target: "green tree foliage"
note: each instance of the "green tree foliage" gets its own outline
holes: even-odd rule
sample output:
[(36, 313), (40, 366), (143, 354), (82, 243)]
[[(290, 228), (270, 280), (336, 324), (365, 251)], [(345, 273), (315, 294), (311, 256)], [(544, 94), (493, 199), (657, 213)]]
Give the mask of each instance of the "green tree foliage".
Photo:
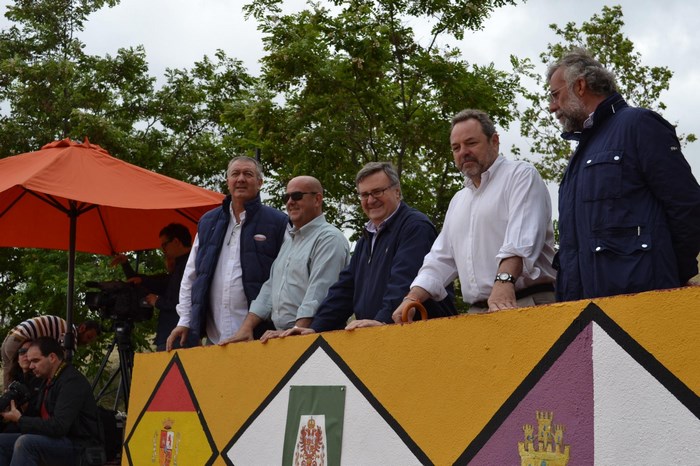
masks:
[(0, 100), (10, 110), (0, 116), (0, 149), (3, 156), (34, 150), (51, 141), (68, 137), (81, 141), (86, 135), (118, 156), (129, 146), (132, 127), (143, 118), (146, 109), (145, 102), (152, 91), (153, 79), (147, 76), (145, 53), (142, 48), (120, 49), (115, 57), (99, 57), (86, 55), (83, 51), (84, 45), (77, 37), (89, 14), (106, 5), (113, 6), (117, 1), (26, 0), (8, 6), (6, 17), (15, 24), (0, 34)]
[[(268, 96), (261, 92), (247, 109), (245, 117), (250, 142), (262, 149), (262, 159), (272, 170), (274, 187), (278, 192), (291, 177), (308, 173), (319, 178), (328, 192), (327, 214), (336, 224), (357, 229), (363, 221), (354, 186), (354, 175), (366, 162), (391, 160), (401, 174), (404, 198), (412, 205), (427, 213), (437, 223), (441, 222), (452, 194), (459, 188), (461, 180), (453, 165), (448, 143), (449, 118), (463, 108), (481, 108), (491, 113), (501, 125), (507, 125), (513, 117), (510, 111), (518, 82), (514, 77), (489, 66), (472, 65), (459, 58), (459, 50), (438, 44), (461, 37), (465, 28), (478, 28), (492, 9), (513, 1), (441, 1), (369, 0), (335, 1), (328, 8), (312, 2), (301, 12), (283, 14), (277, 0), (258, 0), (244, 7), (247, 14), (257, 19), (265, 36), (262, 82), (268, 89)], [(241, 110), (233, 108), (226, 118), (233, 126), (241, 121)], [(411, 24), (426, 24), (418, 34)], [(418, 41), (420, 35), (428, 35), (427, 41)]]
[[(160, 139), (150, 138), (149, 127), (161, 124), (156, 117), (166, 101), (163, 94), (154, 95), (153, 85), (156, 80), (148, 75), (145, 51), (140, 47), (119, 50), (115, 56), (92, 56), (84, 53), (84, 45), (78, 38), (89, 15), (103, 7), (116, 5), (118, 1), (58, 0), (20, 1), (8, 6), (6, 16), (13, 25), (0, 32), (0, 157), (39, 149), (45, 143), (68, 137), (79, 141), (86, 137), (105, 148), (113, 155), (142, 166), (169, 168), (173, 165), (161, 164), (161, 148), (170, 147), (173, 134), (185, 134), (179, 129), (162, 124)], [(0, 326), (2, 334), (24, 319), (43, 314), (65, 315), (67, 282), (67, 253), (63, 251), (2, 248), (0, 252)], [(98, 317), (84, 306), (85, 281), (123, 278), (121, 270), (107, 268), (108, 258), (79, 253), (76, 258), (75, 279), (76, 286), (75, 321)], [(162, 258), (149, 253), (143, 272), (163, 270)], [(138, 348), (146, 347), (148, 334), (152, 333), (153, 323), (148, 321), (137, 335)], [(103, 348), (98, 346), (84, 351), (99, 355)], [(68, 236), (67, 231), (52, 233)], [(207, 97), (215, 98), (215, 92), (210, 92)], [(188, 173), (186, 167), (180, 167), (183, 173)]]
[(206, 57), (190, 70), (167, 69), (166, 82), (159, 91), (154, 90), (155, 78), (149, 76), (145, 50), (141, 47), (120, 48), (115, 56), (94, 56), (83, 53), (84, 45), (78, 37), (89, 14), (103, 7), (118, 4), (116, 0), (42, 0), (38, 1), (18, 1), (9, 7), (6, 16), (14, 25), (0, 34), (0, 102), (10, 110), (0, 115), (0, 153), (4, 156), (38, 149), (46, 143), (67, 137), (78, 141), (86, 137), (120, 159), (176, 178), (210, 187), (229, 157), (226, 152), (232, 150), (232, 138), (227, 138), (227, 129), (220, 124), (224, 104), (238, 100), (253, 81), (238, 61), (230, 59), (222, 52), (216, 53), (215, 62)]
[[(80, 37), (91, 12), (118, 4), (118, 0), (17, 0), (6, 10), (11, 26), (0, 32), (0, 157), (36, 150), (48, 142), (67, 137), (77, 140), (87, 137), (121, 159), (164, 174), (210, 188), (223, 187), (225, 164), (232, 155), (260, 151), (268, 174), (268, 193), (279, 193), (290, 178), (300, 174), (315, 174), (328, 190), (328, 217), (338, 225), (356, 229), (363, 222), (354, 188), (354, 175), (368, 161), (391, 160), (400, 168), (405, 199), (440, 224), (450, 198), (462, 181), (452, 165), (448, 142), (449, 118), (462, 108), (479, 107), (491, 113), (499, 125), (506, 126), (514, 119), (512, 109), (519, 78), (489, 66), (471, 64), (460, 58), (460, 51), (445, 44), (462, 37), (465, 29), (478, 29), (492, 10), (516, 0), (362, 0), (329, 2), (327, 9), (311, 2), (305, 10), (292, 14), (281, 14), (281, 0), (257, 0), (246, 7), (247, 14), (257, 20), (265, 36), (266, 53), (260, 78), (250, 76), (240, 62), (218, 51), (213, 58), (205, 57), (188, 69), (168, 69), (162, 87), (149, 75), (145, 49), (141, 46), (120, 48), (114, 56), (87, 55)], [(48, 313), (64, 315), (67, 260), (65, 251), (0, 249), (0, 312), (5, 329), (30, 316)], [(107, 268), (108, 258), (78, 253), (75, 276), (77, 320), (93, 316), (84, 305), (85, 281), (123, 278), (120, 270)], [(146, 254), (144, 273), (162, 271), (162, 258), (154, 252)], [(141, 349), (152, 323), (146, 323), (138, 333)], [(277, 196), (271, 202), (281, 207)]]
[(226, 108), (248, 102), (256, 81), (248, 74), (240, 61), (227, 57), (223, 51), (218, 51), (213, 60), (206, 56), (190, 69), (167, 69), (166, 82), (154, 95), (147, 127), (138, 131), (137, 136), (145, 142), (145, 153), (136, 158), (160, 173), (213, 189), (223, 188), (225, 168), (232, 155), (252, 148), (244, 142), (243, 134), (234, 126), (223, 124), (222, 115)]
[[(254, 82), (238, 61), (230, 59), (220, 52), (212, 59), (205, 57), (189, 70), (168, 69), (164, 85), (155, 91), (155, 78), (149, 76), (145, 50), (141, 47), (120, 48), (114, 57), (87, 55), (80, 37), (89, 15), (101, 8), (115, 6), (118, 0), (19, 0), (8, 6), (6, 17), (12, 25), (0, 32), (0, 157), (35, 150), (53, 140), (65, 138), (80, 140), (87, 136), (91, 142), (101, 145), (113, 155), (134, 164), (180, 179), (211, 188), (219, 187), (230, 152), (237, 150), (238, 139), (231, 126), (222, 125), (221, 115), (225, 106), (242, 99)], [(6, 329), (29, 317), (45, 313), (65, 315), (67, 256), (65, 252), (2, 248), (0, 252), (0, 264), (5, 265), (0, 273), (0, 323)], [(83, 304), (86, 280), (123, 279), (120, 269), (106, 269), (107, 258), (78, 253), (76, 268), (76, 301), (77, 321), (89, 314)], [(151, 273), (162, 271), (162, 260), (157, 253), (148, 253), (142, 272)], [(153, 326), (142, 324), (147, 334)]]
[[(81, 140), (86, 136), (117, 154), (125, 152), (122, 148), (129, 144), (133, 128), (144, 114), (144, 103), (152, 91), (153, 79), (148, 77), (144, 51), (140, 49), (121, 49), (115, 58), (87, 56), (77, 35), (83, 28), (89, 14), (104, 6), (114, 6), (116, 1), (29, 0), (16, 2), (8, 7), (6, 17), (14, 24), (0, 33), (0, 102), (2, 109), (0, 116), (0, 155), (5, 156), (38, 149), (48, 142), (67, 137)], [(4, 330), (27, 318), (43, 314), (65, 315), (67, 280), (67, 253), (58, 251), (9, 249), (4, 247), (0, 252), (0, 263), (4, 264), (0, 278), (0, 312)], [(79, 254), (76, 261), (76, 284), (80, 293), (76, 302), (76, 321), (91, 316), (82, 304), (83, 282), (98, 275), (95, 256)]]
[[(555, 62), (573, 47), (582, 47), (590, 51), (599, 61), (616, 75), (619, 91), (631, 105), (645, 107), (661, 112), (667, 107), (660, 99), (662, 92), (669, 88), (669, 81), (673, 73), (666, 67), (655, 67), (643, 65), (641, 55), (635, 51), (633, 42), (623, 34), (623, 13), (620, 6), (604, 6), (600, 14), (594, 14), (589, 21), (584, 21), (580, 27), (572, 22), (566, 24), (563, 28), (555, 24), (549, 26), (561, 39), (560, 43), (548, 44), (547, 50), (539, 56), (541, 63), (546, 65)], [(525, 80), (533, 80), (535, 91), (521, 90), (529, 105), (521, 114), (521, 134), (531, 142), (530, 153), (543, 156), (533, 161), (545, 180), (560, 181), (572, 150), (571, 144), (560, 137), (560, 125), (548, 110), (549, 96), (549, 87), (545, 77), (535, 67), (531, 60), (511, 57), (511, 61), (517, 73)], [(680, 137), (681, 141), (692, 142), (697, 139), (693, 133)]]

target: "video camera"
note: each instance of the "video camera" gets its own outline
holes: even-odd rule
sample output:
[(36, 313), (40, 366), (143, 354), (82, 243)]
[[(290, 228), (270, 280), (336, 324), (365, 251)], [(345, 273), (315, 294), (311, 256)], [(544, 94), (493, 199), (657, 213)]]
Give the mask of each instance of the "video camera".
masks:
[(14, 400), (16, 406), (24, 405), (31, 397), (31, 392), (28, 387), (18, 381), (13, 381), (8, 387), (4, 394), (0, 398), (0, 411), (4, 411), (9, 406), (11, 401)]
[(99, 312), (101, 317), (114, 320), (139, 322), (152, 319), (153, 313), (153, 307), (148, 304), (145, 300), (147, 293), (143, 287), (131, 283), (119, 281), (106, 281), (104, 282), (86, 282), (86, 286), (99, 289), (101, 291), (95, 291), (87, 292), (85, 302), (89, 309), (95, 311)]

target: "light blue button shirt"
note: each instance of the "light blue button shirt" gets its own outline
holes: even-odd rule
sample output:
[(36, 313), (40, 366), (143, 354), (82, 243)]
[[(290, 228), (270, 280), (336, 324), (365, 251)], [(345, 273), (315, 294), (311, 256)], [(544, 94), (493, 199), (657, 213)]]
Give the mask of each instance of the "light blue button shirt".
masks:
[(349, 245), (347, 240), (339, 229), (326, 222), (324, 215), (320, 215), (299, 229), (292, 229), (272, 266), (270, 277), (263, 285), (257, 298), (251, 303), (250, 311), (263, 319), (271, 318), (276, 328), (281, 330), (293, 327), (297, 319), (313, 317), (318, 307), (325, 297), (330, 286), (337, 281), (340, 272), (349, 262)]

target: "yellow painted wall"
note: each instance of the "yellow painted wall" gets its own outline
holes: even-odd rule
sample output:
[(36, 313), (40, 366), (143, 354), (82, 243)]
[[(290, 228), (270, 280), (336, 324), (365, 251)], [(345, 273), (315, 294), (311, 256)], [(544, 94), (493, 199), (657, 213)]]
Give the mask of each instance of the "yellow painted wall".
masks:
[[(411, 324), (324, 333), (323, 337), (416, 443), (435, 464), (451, 464), (484, 426), (590, 301), (581, 301), (481, 315), (467, 315)], [(218, 450), (222, 451), (236, 433), (318, 336), (306, 336), (274, 340), (266, 344), (255, 342), (182, 350), (178, 353)], [(696, 394), (700, 394), (700, 286), (601, 299), (592, 301)], [(131, 433), (138, 415), (144, 408), (173, 353), (136, 354), (126, 432)], [(214, 464), (225, 464), (219, 455)]]

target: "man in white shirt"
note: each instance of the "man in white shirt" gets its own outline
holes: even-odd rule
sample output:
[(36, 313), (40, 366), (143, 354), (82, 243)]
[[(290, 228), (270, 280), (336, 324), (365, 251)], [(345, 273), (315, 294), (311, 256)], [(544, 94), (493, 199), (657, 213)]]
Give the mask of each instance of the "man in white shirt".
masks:
[[(392, 317), (395, 322), (400, 322), (404, 308), (414, 301), (422, 302), (429, 298), (439, 300), (443, 298), (445, 286), (459, 276), (463, 300), (470, 305), (469, 312), (485, 312), (554, 302), (554, 283), (555, 272), (552, 267), (554, 237), (551, 219), (551, 201), (545, 185), (535, 168), (529, 163), (509, 160), (499, 155), (499, 137), (491, 120), (483, 111), (465, 110), (453, 117), (450, 139), (455, 164), (465, 177), (465, 187), (453, 196), (447, 212), (443, 228), (424, 261), (404, 300), (394, 312)], [(409, 312), (409, 321), (414, 316), (412, 308)]]
[(176, 339), (185, 345), (188, 334), (193, 333), (198, 341), (205, 335), (211, 345), (234, 336), (246, 316), (251, 302), (256, 298), (284, 241), (288, 223), (288, 217), (278, 210), (262, 205), (259, 192), (263, 182), (262, 169), (258, 161), (250, 157), (240, 156), (232, 159), (227, 170), (227, 183), (230, 195), (225, 198), (221, 206), (206, 213), (199, 221), (198, 229), (181, 283), (179, 303), (176, 309), (179, 316), (178, 324), (167, 339), (166, 349), (171, 350)]

